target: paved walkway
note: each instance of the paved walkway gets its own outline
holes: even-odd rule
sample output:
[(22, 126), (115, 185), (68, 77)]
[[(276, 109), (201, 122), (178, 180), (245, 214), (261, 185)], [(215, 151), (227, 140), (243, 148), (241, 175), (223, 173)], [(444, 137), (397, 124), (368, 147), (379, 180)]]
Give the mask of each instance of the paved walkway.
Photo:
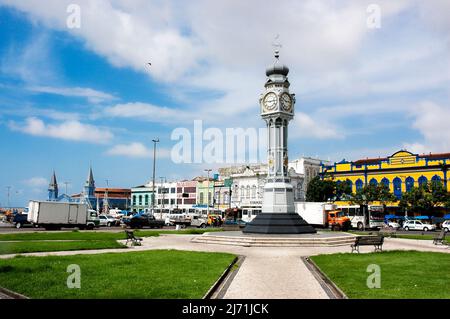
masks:
[[(225, 252), (241, 255), (246, 257), (223, 298), (278, 299), (297, 298), (301, 299), (316, 298), (328, 298), (326, 293), (312, 274), (302, 262), (301, 257), (322, 254), (329, 254), (343, 252), (350, 252), (350, 246), (328, 247), (246, 247), (210, 244), (200, 244), (190, 242), (194, 235), (161, 235), (161, 236), (144, 238), (143, 245), (128, 250), (116, 249), (36, 253), (22, 254), (30, 256), (57, 256), (81, 254), (95, 254), (111, 252), (122, 253), (159, 249), (172, 249), (196, 251)], [(434, 246), (431, 241), (403, 239), (393, 239), (387, 238), (383, 247), (384, 250), (409, 250), (430, 251), (450, 253), (450, 249), (443, 246)], [(372, 246), (362, 246), (360, 252), (365, 253), (374, 251)], [(4, 255), (0, 258), (10, 258), (15, 255)]]

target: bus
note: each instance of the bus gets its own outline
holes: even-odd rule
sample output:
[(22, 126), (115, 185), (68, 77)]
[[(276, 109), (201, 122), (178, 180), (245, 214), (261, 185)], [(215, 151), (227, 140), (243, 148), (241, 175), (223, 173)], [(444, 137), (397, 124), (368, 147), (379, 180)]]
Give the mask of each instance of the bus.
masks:
[(384, 213), (385, 215), (384, 207), (380, 205), (349, 205), (347, 206), (338, 206), (338, 209), (342, 210), (343, 213), (350, 218), (352, 228), (357, 228), (358, 230), (371, 229), (379, 229), (383, 227), (384, 223)]

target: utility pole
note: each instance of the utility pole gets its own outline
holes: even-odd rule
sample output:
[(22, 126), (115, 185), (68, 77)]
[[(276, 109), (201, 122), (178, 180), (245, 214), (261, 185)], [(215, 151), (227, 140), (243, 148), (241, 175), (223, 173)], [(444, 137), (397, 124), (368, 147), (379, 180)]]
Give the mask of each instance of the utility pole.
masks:
[(70, 183), (70, 181), (66, 181), (64, 182), (65, 186), (65, 194), (68, 195), (68, 186)]
[(7, 197), (8, 209), (12, 208), (11, 207), (10, 202), (10, 190), (12, 187), (10, 186), (5, 187), (7, 188)]
[(108, 179), (106, 179), (106, 185), (107, 185), (105, 193), (106, 204), (106, 208), (105, 209), (105, 204), (103, 208), (106, 215), (107, 214), (109, 213), (109, 205), (108, 194), (109, 184), (110, 180)]
[(213, 169), (205, 169), (205, 170), (207, 173), (207, 182), (208, 180), (207, 189), (207, 214), (209, 217), (210, 195), (209, 197), (210, 191), (210, 179), (209, 175), (212, 170)]
[(153, 144), (154, 142), (153, 157), (153, 175), (152, 179), (153, 179), (152, 185), (153, 183), (152, 190), (152, 206), (151, 204), (152, 210), (152, 214), (154, 214), (155, 204), (155, 181), (156, 163), (156, 144), (160, 142), (159, 138), (157, 138), (152, 140)]

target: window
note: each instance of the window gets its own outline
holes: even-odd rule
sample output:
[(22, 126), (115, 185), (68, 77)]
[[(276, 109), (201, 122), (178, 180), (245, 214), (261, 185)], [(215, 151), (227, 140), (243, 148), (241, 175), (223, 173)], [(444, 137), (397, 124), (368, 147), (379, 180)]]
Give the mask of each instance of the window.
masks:
[(199, 198), (200, 204), (203, 204), (204, 200), (204, 194), (202, 193), (200, 193), (200, 197)]
[(424, 176), (421, 176), (418, 180), (419, 188), (420, 186), (424, 186), (428, 183), (428, 179)]
[(405, 181), (406, 189), (407, 192), (410, 192), (414, 186), (414, 179), (412, 177), (408, 177)]
[(401, 185), (402, 183), (401, 179), (398, 177), (396, 177), (393, 181), (394, 191), (394, 195), (398, 198), (396, 199), (401, 199), (402, 195)]
[(441, 177), (437, 175), (434, 175), (432, 178), (432, 183), (437, 183), (441, 182)]
[(382, 184), (383, 185), (388, 188), (389, 188), (390, 184), (389, 180), (387, 178), (383, 178), (381, 182)]
[(136, 195), (133, 195), (133, 205), (136, 205), (137, 203), (136, 199)]
[(356, 186), (356, 190), (359, 191), (357, 190), (362, 190), (363, 186), (363, 183), (361, 179), (358, 179), (355, 184)]
[(252, 198), (255, 199), (256, 197), (256, 186), (253, 186), (252, 189)]
[(149, 197), (147, 193), (145, 196), (145, 205), (148, 205), (149, 201)]
[(139, 205), (142, 205), (142, 195), (139, 195)]
[(374, 178), (372, 178), (369, 183), (371, 186), (378, 186), (378, 181)]
[(174, 194), (176, 192), (176, 188), (171, 188), (170, 191), (170, 193)]

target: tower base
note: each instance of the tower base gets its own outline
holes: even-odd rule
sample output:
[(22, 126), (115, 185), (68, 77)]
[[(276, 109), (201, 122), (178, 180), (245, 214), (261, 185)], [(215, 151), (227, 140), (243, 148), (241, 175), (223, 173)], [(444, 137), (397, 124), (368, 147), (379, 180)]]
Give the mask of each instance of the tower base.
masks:
[(301, 216), (296, 213), (263, 213), (258, 215), (254, 218), (252, 222), (248, 223), (244, 229), (243, 228), (243, 233), (251, 233), (274, 234), (295, 234), (316, 233), (316, 230), (305, 221)]

